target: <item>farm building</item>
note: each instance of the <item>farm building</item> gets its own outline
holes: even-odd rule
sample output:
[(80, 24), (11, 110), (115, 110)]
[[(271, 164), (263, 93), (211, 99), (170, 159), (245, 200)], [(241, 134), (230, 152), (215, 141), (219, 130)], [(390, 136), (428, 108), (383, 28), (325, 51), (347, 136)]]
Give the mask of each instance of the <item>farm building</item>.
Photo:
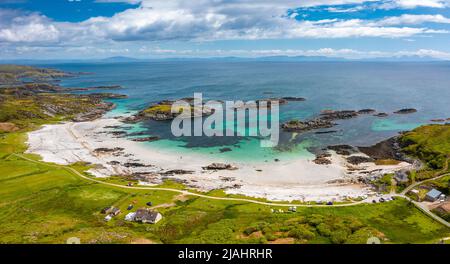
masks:
[(138, 209), (136, 212), (134, 219), (134, 221), (145, 223), (149, 223), (154, 224), (158, 222), (162, 219), (162, 215), (159, 213), (155, 211), (148, 209)]
[(426, 200), (431, 201), (429, 202), (433, 202), (439, 199), (442, 194), (441, 192), (435, 189), (433, 189), (429, 191), (426, 195)]

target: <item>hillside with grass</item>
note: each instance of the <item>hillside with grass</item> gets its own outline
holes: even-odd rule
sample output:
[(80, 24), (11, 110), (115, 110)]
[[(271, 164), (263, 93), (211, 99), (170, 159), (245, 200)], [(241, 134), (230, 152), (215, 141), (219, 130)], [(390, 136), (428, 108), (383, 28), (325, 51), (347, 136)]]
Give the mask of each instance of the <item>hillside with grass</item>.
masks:
[(0, 66), (0, 84), (16, 84), (21, 83), (24, 78), (34, 81), (46, 82), (65, 77), (73, 76), (73, 74), (61, 71), (55, 69), (39, 68), (30, 66), (20, 65), (4, 64)]
[(425, 162), (427, 167), (431, 169), (440, 169), (444, 168), (446, 160), (450, 157), (450, 124), (441, 125), (435, 124), (437, 125), (431, 125), (423, 126), (406, 133), (400, 137), (400, 141), (403, 146), (403, 150), (410, 155), (416, 157)]

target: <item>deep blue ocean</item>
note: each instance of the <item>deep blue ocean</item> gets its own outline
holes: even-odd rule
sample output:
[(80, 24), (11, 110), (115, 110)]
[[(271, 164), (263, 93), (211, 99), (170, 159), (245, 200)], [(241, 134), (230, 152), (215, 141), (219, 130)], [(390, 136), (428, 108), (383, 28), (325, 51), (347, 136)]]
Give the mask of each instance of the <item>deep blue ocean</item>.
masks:
[[(409, 130), (427, 123), (432, 119), (450, 118), (450, 62), (273, 62), (241, 61), (237, 62), (204, 60), (206, 61), (171, 61), (116, 63), (78, 63), (42, 65), (73, 72), (87, 72), (94, 73), (62, 80), (61, 85), (69, 87), (87, 87), (109, 85), (122, 85), (123, 89), (109, 91), (129, 95), (128, 99), (114, 101), (119, 106), (111, 115), (118, 115), (132, 111), (138, 111), (153, 103), (166, 99), (175, 99), (193, 96), (194, 92), (202, 92), (205, 100), (254, 100), (273, 97), (295, 96), (307, 98), (305, 102), (293, 102), (280, 106), (280, 122), (292, 119), (308, 119), (317, 116), (323, 109), (346, 110), (357, 110), (365, 108), (372, 108), (390, 115), (386, 118), (379, 118), (368, 114), (353, 119), (338, 121), (339, 125), (332, 129), (339, 132), (328, 134), (305, 133), (299, 135), (285, 132), (281, 133), (281, 144), (276, 149), (263, 149), (258, 146), (259, 139), (242, 137), (196, 137), (174, 138), (170, 132), (170, 122), (147, 121), (136, 126), (133, 131), (146, 131), (150, 135), (160, 136), (162, 140), (146, 144), (175, 151), (194, 151), (231, 158), (244, 159), (266, 159), (285, 156), (295, 157), (312, 155), (307, 150), (335, 144), (350, 144), (358, 146), (368, 146), (395, 135), (400, 131)], [(419, 112), (406, 115), (392, 114), (401, 108), (416, 108)], [(221, 154), (223, 147), (228, 147), (233, 150)]]

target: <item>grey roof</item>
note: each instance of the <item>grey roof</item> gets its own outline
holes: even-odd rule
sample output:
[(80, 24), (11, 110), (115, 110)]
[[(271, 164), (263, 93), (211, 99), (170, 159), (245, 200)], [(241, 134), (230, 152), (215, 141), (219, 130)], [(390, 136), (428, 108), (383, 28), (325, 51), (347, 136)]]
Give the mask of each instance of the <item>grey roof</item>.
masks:
[(136, 211), (135, 219), (139, 221), (155, 221), (158, 215), (158, 212), (147, 209), (140, 209)]
[(430, 190), (427, 194), (428, 197), (435, 198), (435, 199), (439, 198), (439, 197), (442, 193), (439, 191), (435, 189), (431, 189), (433, 190)]

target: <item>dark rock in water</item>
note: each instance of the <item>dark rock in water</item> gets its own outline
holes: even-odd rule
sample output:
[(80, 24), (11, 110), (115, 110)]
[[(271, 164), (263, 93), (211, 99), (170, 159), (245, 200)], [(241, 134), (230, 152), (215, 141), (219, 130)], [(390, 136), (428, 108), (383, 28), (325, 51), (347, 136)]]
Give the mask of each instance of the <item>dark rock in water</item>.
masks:
[(378, 117), (386, 117), (389, 115), (387, 113), (381, 112), (383, 113), (378, 113), (373, 115), (373, 116)]
[(444, 119), (432, 119), (429, 121), (434, 122), (438, 122), (439, 123), (447, 121)]
[(417, 112), (417, 110), (413, 108), (404, 108), (406, 109), (402, 109), (394, 112), (396, 114), (409, 114)]
[(166, 175), (164, 176), (171, 175), (177, 175), (190, 174), (194, 173), (194, 171), (178, 169), (176, 170), (171, 170), (161, 173), (161, 175)]
[(226, 147), (224, 148), (219, 149), (219, 150), (221, 153), (233, 151), (231, 150), (233, 149)]
[(122, 127), (118, 125), (114, 125), (116, 126), (106, 126), (103, 128), (110, 129), (118, 129)]
[(155, 141), (161, 139), (157, 136), (148, 136), (150, 137), (135, 138), (131, 139), (132, 141), (139, 142), (150, 142)]
[(107, 162), (107, 164), (112, 165), (118, 165), (121, 163), (118, 161), (109, 161), (111, 162)]
[(347, 156), (352, 154), (356, 152), (356, 150), (353, 146), (347, 145), (337, 145), (333, 146), (328, 146), (327, 148), (331, 150), (334, 150), (337, 154)]
[(295, 120), (289, 121), (286, 123), (282, 124), (282, 128), (286, 131), (291, 132), (302, 132), (315, 129), (326, 128), (330, 128), (334, 126), (335, 124), (328, 120), (324, 120), (320, 118), (317, 118), (312, 120), (306, 121), (301, 121)]
[(358, 114), (370, 114), (375, 113), (376, 110), (372, 109), (362, 109), (358, 111)]
[(306, 99), (302, 97), (283, 97), (281, 98), (287, 101), (306, 101)]
[(327, 134), (339, 132), (336, 130), (329, 130), (327, 131), (318, 131), (314, 133), (316, 134)]
[(353, 118), (358, 116), (358, 114), (356, 111), (352, 110), (333, 111), (326, 110), (321, 113), (321, 119), (330, 120), (348, 119)]
[(357, 165), (361, 163), (372, 162), (375, 160), (369, 157), (359, 156), (350, 156), (352, 157), (348, 157), (347, 160), (350, 164)]
[(201, 167), (205, 170), (236, 170), (237, 168), (229, 164), (217, 163), (213, 163), (205, 167)]
[(279, 162), (280, 160), (276, 158), (277, 159), (274, 159), (275, 162)]

